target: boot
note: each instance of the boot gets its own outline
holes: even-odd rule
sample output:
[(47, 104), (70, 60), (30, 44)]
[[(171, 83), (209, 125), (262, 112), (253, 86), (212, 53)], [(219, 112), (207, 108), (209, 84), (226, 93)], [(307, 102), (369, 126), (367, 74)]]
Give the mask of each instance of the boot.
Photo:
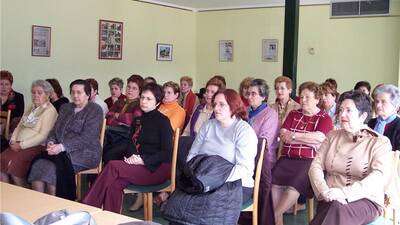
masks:
[(136, 199), (134, 203), (133, 203), (129, 209), (131, 211), (135, 211), (140, 209), (143, 205), (143, 194), (141, 193), (137, 193), (136, 195)]

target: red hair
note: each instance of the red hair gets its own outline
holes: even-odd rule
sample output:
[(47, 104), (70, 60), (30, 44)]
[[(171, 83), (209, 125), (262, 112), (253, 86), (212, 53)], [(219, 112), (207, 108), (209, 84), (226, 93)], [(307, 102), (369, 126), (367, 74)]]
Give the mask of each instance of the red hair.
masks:
[(236, 115), (235, 116), (240, 118), (244, 120), (247, 120), (248, 118), (248, 113), (240, 96), (235, 90), (231, 89), (224, 89), (226, 90), (221, 90), (217, 92), (214, 96), (213, 101), (218, 94), (223, 94), (230, 108), (232, 114), (230, 115), (232, 116)]

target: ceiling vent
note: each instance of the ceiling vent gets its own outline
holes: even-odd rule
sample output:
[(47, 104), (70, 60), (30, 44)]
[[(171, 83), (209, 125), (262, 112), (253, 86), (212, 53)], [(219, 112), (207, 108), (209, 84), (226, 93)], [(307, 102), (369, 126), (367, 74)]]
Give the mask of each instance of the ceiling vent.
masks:
[(390, 15), (390, 0), (331, 0), (331, 18), (352, 17), (375, 16), (386, 16)]

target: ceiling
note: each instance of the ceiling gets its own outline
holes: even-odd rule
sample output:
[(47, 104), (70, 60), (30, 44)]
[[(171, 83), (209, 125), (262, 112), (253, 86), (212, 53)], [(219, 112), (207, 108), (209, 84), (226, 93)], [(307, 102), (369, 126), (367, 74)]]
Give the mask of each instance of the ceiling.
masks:
[[(203, 11), (218, 10), (231, 9), (254, 8), (258, 8), (271, 7), (284, 6), (285, 0), (139, 0), (139, 1), (172, 7), (184, 9), (194, 11)], [(331, 0), (300, 0), (300, 4), (304, 5), (321, 4), (329, 4)]]

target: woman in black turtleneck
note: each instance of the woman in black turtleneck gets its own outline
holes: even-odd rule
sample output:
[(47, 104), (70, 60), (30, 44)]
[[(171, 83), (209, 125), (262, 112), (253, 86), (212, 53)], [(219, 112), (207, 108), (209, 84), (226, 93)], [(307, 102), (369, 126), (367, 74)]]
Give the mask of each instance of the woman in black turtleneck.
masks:
[(131, 153), (131, 156), (122, 160), (113, 160), (108, 163), (84, 199), (82, 203), (98, 207), (104, 206), (102, 209), (119, 213), (121, 207), (123, 190), (130, 183), (138, 185), (148, 185), (161, 184), (170, 178), (171, 159), (173, 131), (168, 118), (159, 112), (157, 108), (163, 97), (163, 93), (162, 89), (159, 85), (151, 83), (145, 86), (140, 97), (140, 107), (144, 112), (142, 116), (138, 117), (133, 121), (130, 141), (128, 147), (127, 152)]

